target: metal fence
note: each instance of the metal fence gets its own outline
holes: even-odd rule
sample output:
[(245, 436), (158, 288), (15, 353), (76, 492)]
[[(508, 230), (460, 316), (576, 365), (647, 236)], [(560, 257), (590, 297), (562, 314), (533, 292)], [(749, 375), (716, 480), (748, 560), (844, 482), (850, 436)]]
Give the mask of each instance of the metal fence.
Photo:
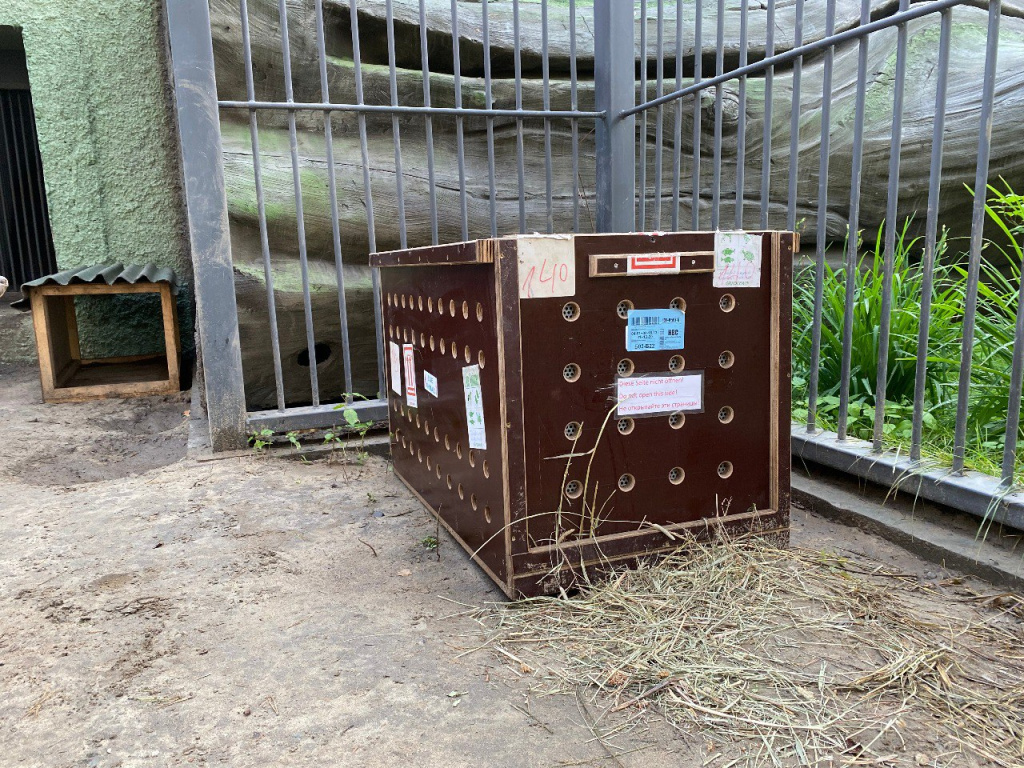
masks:
[[(1002, 475), (998, 480), (964, 474), (985, 219), (984, 194), (970, 201), (969, 241), (952, 467), (929, 470), (921, 462), (928, 354), (917, 355), (909, 457), (886, 453), (884, 436), (895, 260), (903, 220), (917, 216), (924, 276), (917, 348), (928, 350), (934, 267), (947, 212), (956, 211), (950, 184), (984, 190), (989, 179), (996, 91), (1010, 101), (1018, 78), (996, 67), (1003, 4), (945, 0), (873, 8), (869, 0), (775, 1), (729, 10), (725, 1), (534, 0), (309, 0), (312, 22), (304, 39), (288, 28), (296, 3), (241, 0), (237, 7), (245, 97), (215, 100), (214, 59), (208, 0), (176, 0), (168, 9), (207, 387), (215, 448), (239, 446), (248, 429), (328, 426), (337, 420), (334, 404), (321, 398), (310, 284), (303, 179), (309, 125), (320, 119), (331, 231), (329, 259), (335, 270), (346, 398), (352, 398), (351, 310), (346, 306), (344, 228), (336, 166), (335, 135), (354, 114), (359, 160), (358, 189), (370, 252), (384, 239), (398, 248), (435, 243), (449, 231), (464, 239), (526, 231), (763, 228), (799, 229), (813, 249), (813, 310), (805, 428), (793, 438), (795, 453), (888, 483), (910, 477), (920, 494), (1023, 526), (1024, 504), (1008, 490), (1015, 471), (1024, 347), (1014, 346)], [(240, 113), (247, 118), (278, 407), (246, 412), (229, 240), (230, 214), (224, 191), (219, 122)], [(285, 396), (260, 149), (260, 117), (285, 114), (309, 372), (309, 396), (298, 406)], [(845, 434), (851, 394), (855, 283), (862, 248), (879, 228), (882, 277), (873, 441), (866, 446)], [(837, 435), (818, 430), (823, 295), (828, 261), (838, 259), (845, 272)], [(275, 32), (282, 80), (277, 90), (254, 77), (253, 13), (260, 33)], [(303, 57), (316, 57), (315, 82), (296, 82), (293, 46), (298, 39)], [(425, 179), (408, 165), (408, 142), (423, 142)], [(365, 417), (385, 416), (382, 400), (350, 402)], [(373, 276), (377, 362), (382, 363), (379, 289)], [(351, 90), (338, 86), (338, 55), (350, 66)], [(999, 145), (998, 168), (1013, 171), (1012, 147)], [(929, 158), (907, 173), (909, 152)], [(954, 32), (981, 27), (984, 42)], [(409, 213), (423, 183), (426, 204)], [(386, 196), (389, 214), (383, 222), (375, 209)], [(954, 128), (954, 164), (944, 152)], [(379, 148), (381, 135), (392, 146), (385, 157)], [(408, 87), (414, 63), (420, 87)], [(350, 96), (333, 100), (332, 86)], [(949, 69), (955, 43), (958, 67)]]

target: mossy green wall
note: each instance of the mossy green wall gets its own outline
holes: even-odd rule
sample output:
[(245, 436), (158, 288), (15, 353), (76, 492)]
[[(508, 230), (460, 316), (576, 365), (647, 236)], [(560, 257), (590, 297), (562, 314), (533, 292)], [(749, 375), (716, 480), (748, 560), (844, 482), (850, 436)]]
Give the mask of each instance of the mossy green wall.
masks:
[[(3, 0), (0, 4), (0, 24), (22, 28), (58, 267), (112, 262), (151, 263), (175, 268), (183, 285), (180, 304), (184, 345), (192, 346), (189, 289), (191, 270), (180, 184), (177, 140), (167, 66), (162, 0)], [(128, 355), (145, 350), (159, 339), (157, 326), (128, 305), (118, 308), (115, 322), (103, 322), (97, 307), (80, 306), (84, 346)]]

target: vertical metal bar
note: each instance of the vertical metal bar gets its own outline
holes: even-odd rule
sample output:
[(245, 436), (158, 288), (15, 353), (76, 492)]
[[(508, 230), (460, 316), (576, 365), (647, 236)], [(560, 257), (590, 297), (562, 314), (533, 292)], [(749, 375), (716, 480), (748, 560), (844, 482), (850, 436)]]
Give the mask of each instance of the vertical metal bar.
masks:
[[(525, 150), (522, 118), (516, 117), (516, 124), (518, 198), (519, 202), (519, 233), (526, 233), (525, 176)], [(522, 73), (522, 62), (520, 16), (519, 0), (512, 0), (513, 14), (513, 25), (514, 71), (516, 106), (517, 110), (523, 110)]]
[[(796, 231), (796, 203), (798, 187), (799, 141), (800, 115), (800, 98), (803, 56), (794, 60), (792, 79), (789, 160), (789, 169), (787, 203), (787, 230)], [(802, 28), (803, 22), (804, 0), (796, 0), (795, 10), (794, 47), (802, 46)]]
[[(682, 99), (676, 99), (674, 106), (673, 166), (673, 199), (671, 215), (671, 229), (676, 232), (679, 228), (679, 218), (681, 175), (681, 152), (682, 130)], [(677, 91), (682, 89), (682, 71), (683, 61), (682, 38), (683, 30), (682, 25), (681, 0), (676, 0), (676, 23), (675, 30), (676, 46), (675, 69), (675, 87)]]
[[(640, 125), (638, 141), (639, 158), (638, 163), (639, 178), (638, 183), (638, 215), (637, 219), (640, 231), (644, 231), (647, 227), (646, 212), (647, 188), (647, 145), (648, 109), (640, 113)], [(649, 100), (647, 71), (648, 61), (647, 46), (648, 42), (647, 19), (648, 6), (646, 0), (640, 0), (640, 45), (639, 66), (641, 103)]]
[[(577, 119), (571, 119), (571, 132), (573, 211), (573, 232), (580, 232), (580, 187), (579, 164), (579, 127)], [(576, 12), (576, 0), (569, 0), (570, 68), (570, 90), (571, 110), (578, 110), (578, 84)]]
[[(720, 225), (721, 183), (721, 177), (723, 130), (723, 109), (724, 87), (722, 83), (717, 83), (715, 89), (713, 152), (713, 161), (711, 226), (713, 230), (718, 230)], [(717, 7), (716, 56), (716, 77), (724, 74), (724, 28), (725, 0), (718, 0)]]
[[(851, 182), (849, 226), (846, 248), (844, 314), (841, 361), (839, 414), (837, 430), (838, 439), (846, 440), (851, 378), (856, 272), (859, 267), (859, 225), (863, 156), (863, 139), (865, 115), (869, 38), (865, 34), (858, 42), (858, 61), (851, 171)], [(862, 0), (860, 19), (862, 25), (870, 21), (870, 0)]]
[[(812, 434), (816, 428), (816, 414), (819, 379), (825, 252), (829, 165), (831, 100), (834, 48), (829, 46), (824, 52), (819, 166), (814, 303), (814, 320), (812, 328), (812, 346), (810, 362), (807, 431)], [(833, 34), (835, 25), (836, 0), (826, 0), (826, 36)]]
[[(692, 149), (693, 153), (691, 213), (692, 219), (692, 229), (697, 232), (700, 228), (700, 203), (701, 149), (702, 127), (702, 101), (703, 91), (699, 91), (694, 94)], [(703, 48), (702, 28), (703, 0), (695, 3), (694, 52), (694, 86), (702, 80)]]
[(966, 437), (973, 349), (984, 220), (990, 155), (999, 27), (1002, 4), (1001, 0), (989, 0), (988, 33), (980, 119), (978, 157), (976, 169), (968, 275), (958, 387), (957, 410), (954, 437), (953, 460), (953, 472), (963, 472), (965, 459)]
[[(323, 115), (327, 161), (328, 183), (332, 230), (332, 239), (338, 299), (344, 371), (345, 401), (351, 403), (353, 396), (353, 386), (350, 342), (340, 234), (340, 228), (335, 161), (334, 155), (332, 115), (330, 111), (325, 110)], [(325, 103), (330, 103), (329, 85), (327, 72), (322, 0), (316, 0), (314, 10), (316, 17), (316, 35), (321, 84), (321, 100)], [(392, 125), (396, 159), (396, 176), (398, 187), (400, 230), (403, 244), (405, 241), (404, 202), (402, 196), (400, 150), (397, 117)], [(393, 99), (396, 92), (393, 85)], [(394, 66), (391, 70), (394, 77)]]
[[(432, 244), (438, 244), (439, 240), (434, 153), (433, 127), (432, 116), (428, 113), (425, 117), (425, 130), (427, 161), (429, 206), (431, 223)], [(423, 102), (426, 107), (431, 107), (431, 92), (428, 47), (428, 30), (426, 16), (425, 0), (419, 0), (419, 21), (421, 64), (423, 88)]]
[[(400, 244), (403, 249), (408, 248), (407, 226), (404, 195), (404, 180), (399, 119), (397, 114), (392, 114), (392, 134), (393, 138), (396, 173), (396, 190)], [(391, 104), (397, 107), (398, 101), (395, 31), (394, 27), (393, 0), (386, 0), (386, 16), (389, 70), (389, 81)], [(318, 21), (322, 30), (322, 15)], [(323, 80), (326, 85), (326, 74), (324, 69)], [(334, 164), (332, 154), (331, 161), (332, 173)], [(325, 93), (323, 99), (327, 100), (325, 84)], [(322, 0), (317, 0), (317, 4), (322, 4)]]
[[(286, 406), (280, 348), (276, 301), (267, 227), (256, 110), (252, 108), (249, 112), (249, 123), (261, 248), (263, 261), (267, 300), (269, 328), (271, 338), (276, 397), (278, 410), (284, 410)], [(255, 97), (247, 0), (240, 0), (240, 15), (247, 97), (251, 102)]]
[[(660, 231), (662, 227), (662, 174), (663, 152), (663, 108), (660, 104), (656, 109), (655, 139), (654, 198), (654, 229)], [(657, 22), (656, 45), (657, 60), (656, 65), (656, 93), (659, 98), (664, 94), (664, 0), (657, 0)]]
[[(371, 253), (376, 251), (375, 223), (365, 113), (360, 112), (358, 116), (358, 126), (360, 142), (369, 248)], [(385, 397), (387, 390), (385, 384), (383, 322), (380, 291), (379, 270), (374, 269), (371, 274), (374, 303), (374, 314), (377, 354), (378, 382), (378, 396)], [(356, 101), (360, 106), (364, 103), (357, 0), (350, 0), (350, 20), (352, 40)]]
[(635, 106), (634, 53), (634, 12), (632, 4), (614, 0), (594, 0), (595, 79), (595, 102), (597, 110), (606, 113), (596, 124), (596, 187), (597, 231), (602, 232), (631, 232), (635, 226), (636, 199), (635, 169), (635, 121), (632, 116), (622, 117), (622, 111)]
[(937, 240), (941, 173), (943, 164), (943, 144), (952, 22), (952, 12), (950, 8), (941, 12), (938, 67), (936, 82), (936, 94), (932, 141), (924, 257), (922, 265), (923, 280), (918, 335), (911, 445), (910, 453), (912, 461), (920, 461), (923, 430), (923, 419), (927, 369), (927, 356), (930, 326), (930, 319)]
[[(1016, 466), (1016, 451), (1020, 424), (1022, 389), (1022, 380), (1024, 380), (1024, 279), (1022, 279), (1019, 286), (1009, 391), (1004, 448), (1001, 469), (1001, 484), (1008, 489), (1013, 483)], [(1020, 266), (1024, 271), (1024, 262)]]
[[(545, 117), (543, 121), (544, 131), (545, 187), (546, 215), (546, 231), (551, 234), (554, 230), (553, 217), (553, 185), (551, 139), (551, 126), (550, 119)], [(550, 77), (548, 0), (541, 0), (542, 34), (542, 79), (543, 107), (545, 111), (550, 110)]]
[[(908, 31), (904, 23), (898, 26), (896, 69), (894, 77), (894, 100), (889, 167), (889, 178), (886, 215), (883, 271), (884, 278), (880, 314), (873, 439), (873, 447), (875, 451), (883, 450), (883, 430), (888, 377), (889, 344), (891, 332), (891, 320), (894, 262), (898, 222), (899, 178), (902, 142), (903, 109), (905, 88)], [(910, 0), (900, 0), (900, 11), (907, 10)]]
[[(469, 238), (468, 231), (468, 204), (467, 197), (464, 134), (464, 121), (461, 115), (456, 115), (455, 121), (456, 125), (457, 163), (459, 179), (459, 193), (462, 240), (466, 242)], [(451, 0), (451, 15), (453, 58), (453, 71), (454, 105), (457, 110), (462, 108), (460, 38), (457, 0)]]
[[(747, 79), (745, 75), (739, 78), (738, 94), (737, 152), (736, 167), (736, 187), (734, 209), (734, 225), (737, 230), (743, 229), (744, 196), (746, 151), (746, 125)], [(745, 67), (748, 62), (748, 53), (747, 49), (748, 41), (749, 5), (746, 1), (740, 5), (740, 34), (739, 67)]]
[[(773, 88), (774, 66), (769, 66), (765, 72), (764, 95), (764, 107), (763, 146), (762, 150), (760, 219), (759, 225), (763, 230), (768, 228), (769, 209), (770, 205), (772, 128), (773, 110)], [(768, 0), (767, 15), (766, 48), (766, 58), (775, 55), (775, 12), (776, 0)]]
[(177, 0), (166, 5), (166, 12), (182, 160), (182, 166), (193, 267), (196, 308), (196, 325), (199, 331), (207, 410), (213, 451), (243, 448), (246, 444), (246, 410), (224, 175), (208, 0)]
[[(491, 237), (497, 237), (496, 178), (496, 166), (494, 132), (494, 118), (489, 116), (486, 121), (488, 160), (489, 206)], [(488, 109), (493, 107), (490, 30), (489, 19), (489, 0), (482, 0), (482, 27), (484, 42), (484, 68), (485, 102)]]
[[(297, 139), (296, 109), (289, 109), (287, 113), (294, 199), (295, 199), (296, 220), (307, 347), (310, 362), (309, 370), (312, 403), (319, 406), (320, 394), (315, 349), (315, 336), (312, 312), (304, 218), (303, 199)], [(293, 104), (294, 100), (286, 0), (278, 0), (278, 5), (286, 101)]]

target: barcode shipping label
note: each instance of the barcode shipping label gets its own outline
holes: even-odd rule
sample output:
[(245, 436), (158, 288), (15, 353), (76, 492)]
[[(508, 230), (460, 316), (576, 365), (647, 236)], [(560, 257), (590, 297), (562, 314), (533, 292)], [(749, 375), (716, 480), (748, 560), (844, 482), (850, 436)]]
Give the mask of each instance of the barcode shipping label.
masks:
[(649, 309), (637, 310), (628, 310), (626, 330), (626, 350), (632, 352), (643, 351), (684, 350), (685, 313), (677, 309)]
[(623, 417), (669, 413), (703, 411), (703, 372), (694, 372), (680, 375), (662, 375), (621, 378), (617, 380), (617, 398), (618, 402), (617, 415)]

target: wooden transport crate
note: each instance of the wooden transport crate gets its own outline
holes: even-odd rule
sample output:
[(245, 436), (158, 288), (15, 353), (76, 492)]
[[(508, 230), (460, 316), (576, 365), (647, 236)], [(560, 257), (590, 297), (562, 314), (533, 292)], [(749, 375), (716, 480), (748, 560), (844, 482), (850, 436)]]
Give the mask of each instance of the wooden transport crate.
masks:
[(511, 237), (372, 254), (371, 265), (380, 268), (393, 455), (396, 473), (509, 596), (549, 594), (572, 585), (584, 569), (589, 576), (675, 549), (686, 536), (707, 537), (723, 526), (733, 530), (773, 531), (785, 537), (790, 505), (790, 444), (791, 264), (798, 237), (786, 232), (730, 233), (684, 233)]

